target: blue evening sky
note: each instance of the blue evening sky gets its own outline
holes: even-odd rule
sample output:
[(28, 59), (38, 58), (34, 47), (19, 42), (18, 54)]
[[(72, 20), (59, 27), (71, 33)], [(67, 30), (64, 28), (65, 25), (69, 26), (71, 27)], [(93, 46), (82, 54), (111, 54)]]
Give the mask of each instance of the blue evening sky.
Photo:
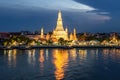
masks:
[(69, 31), (73, 31), (71, 30), (75, 27), (77, 30), (77, 32), (120, 32), (120, 0), (0, 0), (0, 32), (5, 32), (10, 31), (8, 32), (15, 31), (27, 30), (30, 31), (40, 31), (41, 26), (42, 27), (46, 30), (44, 31), (47, 32), (51, 31), (55, 28), (56, 24), (58, 10), (61, 10), (62, 12), (64, 27), (68, 27)]

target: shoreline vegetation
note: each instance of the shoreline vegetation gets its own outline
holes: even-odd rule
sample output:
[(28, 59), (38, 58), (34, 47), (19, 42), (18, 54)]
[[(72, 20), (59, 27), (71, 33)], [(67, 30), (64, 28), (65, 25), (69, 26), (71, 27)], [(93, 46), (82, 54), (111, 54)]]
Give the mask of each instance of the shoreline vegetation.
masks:
[[(65, 40), (62, 38), (58, 39), (58, 40), (50, 38), (48, 39), (39, 38), (40, 36), (41, 35), (35, 36), (35, 35), (30, 37), (29, 35), (29, 37), (26, 35), (12, 35), (6, 38), (4, 37), (5, 38), (1, 39), (0, 46), (0, 50), (4, 50), (5, 48), (5, 50), (18, 49), (22, 50), (33, 49), (49, 48), (57, 48), (66, 49), (81, 48), (113, 48), (120, 49), (120, 38), (114, 34), (110, 37), (110, 35), (107, 39), (103, 38), (97, 38), (99, 39), (93, 38), (89, 38), (85, 39), (81, 37), (77, 37), (77, 40)], [(98, 40), (101, 39), (103, 40)]]
[(57, 45), (51, 46), (46, 46), (42, 45), (44, 46), (9, 46), (11, 47), (7, 46), (9, 47), (4, 46), (0, 46), (0, 50), (10, 50), (15, 49), (24, 50), (35, 49), (48, 48), (54, 48), (63, 49), (67, 49), (80, 48), (111, 48), (120, 49), (120, 46), (103, 46), (101, 45), (97, 46), (99, 45), (95, 46), (76, 46), (78, 45), (74, 46), (76, 45), (72, 46), (55, 46)]

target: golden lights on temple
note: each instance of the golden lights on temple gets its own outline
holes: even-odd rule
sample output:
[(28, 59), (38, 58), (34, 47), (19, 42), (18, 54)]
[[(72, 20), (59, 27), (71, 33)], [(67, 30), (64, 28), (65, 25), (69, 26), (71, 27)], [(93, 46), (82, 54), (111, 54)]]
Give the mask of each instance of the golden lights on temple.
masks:
[(68, 29), (69, 28), (64, 29), (63, 24), (62, 18), (62, 14), (60, 10), (58, 13), (58, 17), (57, 22), (55, 29), (53, 29), (52, 34), (51, 36), (48, 32), (45, 36), (43, 28), (41, 28), (40, 38), (43, 39), (50, 40), (48, 39), (59, 40), (61, 38), (63, 38), (65, 40), (77, 40), (76, 34), (76, 30), (75, 27), (72, 34), (71, 32), (69, 36)]

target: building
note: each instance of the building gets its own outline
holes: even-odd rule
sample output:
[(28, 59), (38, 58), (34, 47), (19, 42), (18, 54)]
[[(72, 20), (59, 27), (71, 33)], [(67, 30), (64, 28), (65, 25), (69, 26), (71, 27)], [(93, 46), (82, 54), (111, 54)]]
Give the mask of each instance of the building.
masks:
[(10, 35), (9, 33), (1, 32), (0, 33), (0, 39), (7, 39), (11, 36)]
[(5, 41), (3, 40), (9, 39), (10, 35), (9, 33), (1, 32), (0, 33), (0, 45), (3, 45), (1, 44)]
[(68, 40), (68, 31), (67, 27), (65, 31), (64, 29), (62, 19), (62, 15), (60, 10), (58, 13), (58, 18), (56, 27), (53, 31), (52, 38), (56, 38), (58, 41), (58, 39), (63, 38), (64, 40)]
[[(65, 40), (77, 40), (76, 34), (76, 30), (74, 27), (73, 34), (72, 32), (69, 36), (68, 29), (69, 28), (64, 29), (63, 24), (62, 18), (62, 14), (60, 10), (59, 9), (58, 16), (57, 23), (55, 28), (52, 33), (51, 38), (48, 34), (46, 35), (47, 39), (49, 38), (57, 41), (61, 38), (63, 38)], [(46, 38), (43, 36), (45, 36), (43, 31), (44, 31), (42, 27), (40, 37), (42, 38)]]

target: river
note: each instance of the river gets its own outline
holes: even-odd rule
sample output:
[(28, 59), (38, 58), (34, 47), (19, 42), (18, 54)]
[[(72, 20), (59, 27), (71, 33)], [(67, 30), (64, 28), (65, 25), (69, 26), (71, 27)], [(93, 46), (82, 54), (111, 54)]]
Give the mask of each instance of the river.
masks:
[(10, 50), (0, 50), (0, 80), (120, 80), (120, 50), (118, 49), (89, 49), (83, 48), (85, 49), (80, 48), (68, 49), (49, 49), (45, 48), (47, 49), (40, 49), (22, 50), (16, 50), (18, 49)]

